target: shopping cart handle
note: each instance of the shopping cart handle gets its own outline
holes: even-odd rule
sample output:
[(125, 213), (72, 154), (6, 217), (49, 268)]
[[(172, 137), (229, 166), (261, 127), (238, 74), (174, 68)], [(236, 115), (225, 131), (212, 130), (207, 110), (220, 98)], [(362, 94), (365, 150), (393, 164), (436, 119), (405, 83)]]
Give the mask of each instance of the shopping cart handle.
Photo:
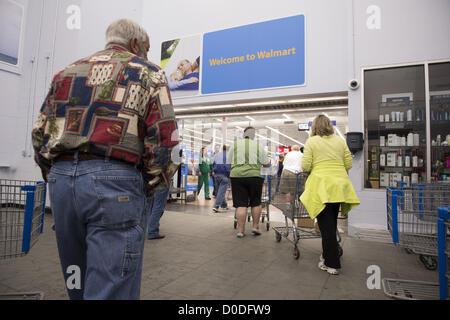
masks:
[(450, 219), (450, 207), (442, 207), (438, 209), (438, 212), (439, 218), (444, 219)]
[(32, 191), (36, 191), (36, 186), (26, 185), (27, 186), (23, 186), (21, 189), (22, 191), (26, 191), (28, 192)]

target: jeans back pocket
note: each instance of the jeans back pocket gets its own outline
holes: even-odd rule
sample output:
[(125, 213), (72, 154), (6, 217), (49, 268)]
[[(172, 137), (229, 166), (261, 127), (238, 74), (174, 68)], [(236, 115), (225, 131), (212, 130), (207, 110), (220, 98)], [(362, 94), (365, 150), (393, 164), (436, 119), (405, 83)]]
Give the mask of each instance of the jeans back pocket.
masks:
[(134, 226), (140, 223), (145, 212), (145, 196), (143, 190), (143, 182), (141, 177), (137, 176), (94, 176), (93, 179), (95, 190), (99, 201), (102, 218), (102, 224), (108, 228), (126, 228)]

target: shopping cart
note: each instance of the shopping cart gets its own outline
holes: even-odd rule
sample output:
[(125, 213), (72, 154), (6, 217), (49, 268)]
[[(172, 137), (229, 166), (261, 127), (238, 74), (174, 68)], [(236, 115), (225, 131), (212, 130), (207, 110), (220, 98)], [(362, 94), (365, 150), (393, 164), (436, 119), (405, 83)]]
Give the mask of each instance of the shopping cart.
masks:
[(448, 268), (448, 262), (450, 251), (450, 238), (449, 234), (450, 226), (450, 207), (446, 207), (437, 209), (438, 216), (437, 220), (438, 230), (438, 241), (439, 273), (439, 283), (423, 282), (410, 280), (390, 279), (383, 279), (383, 288), (386, 295), (392, 298), (404, 300), (445, 300), (450, 299), (449, 282), (450, 274)]
[(415, 185), (407, 189), (403, 183), (399, 188), (387, 188), (387, 195), (388, 228), (392, 236), (393, 243), (405, 249), (407, 253), (413, 253), (419, 255), (419, 259), (428, 270), (436, 270), (438, 266), (437, 258), (438, 254), (437, 245), (437, 215), (439, 207), (443, 207), (450, 206), (450, 185), (446, 184), (431, 184)]
[[(271, 185), (271, 204), (282, 212), (285, 217), (285, 226), (281, 227), (274, 227), (276, 241), (281, 242), (282, 238), (285, 238), (294, 245), (294, 249), (293, 254), (295, 259), (300, 259), (300, 252), (298, 248), (298, 243), (300, 239), (311, 239), (320, 238), (321, 234), (314, 229), (298, 227), (296, 223), (298, 219), (306, 218), (310, 220), (310, 216), (303, 204), (301, 203), (300, 198), (304, 190), (308, 175), (307, 173), (302, 173), (289, 177), (283, 177), (278, 191), (275, 183)], [(338, 229), (337, 231), (338, 243), (341, 244), (341, 237)], [(339, 244), (339, 256), (343, 256), (343, 249)]]
[[(14, 259), (26, 255), (36, 243), (39, 237), (43, 232), (45, 210), (46, 190), (46, 183), (40, 182), (10, 180), (0, 179), (0, 261)], [(0, 294), (0, 300), (23, 299), (30, 300), (43, 299), (43, 292), (36, 293), (26, 293)]]
[[(273, 182), (271, 176), (267, 176), (263, 179), (265, 180), (263, 186), (261, 201), (262, 210), (261, 217), (261, 223), (266, 223), (266, 230), (269, 231), (270, 229), (270, 201), (271, 199), (270, 194), (271, 186)], [(238, 224), (236, 214), (235, 212), (234, 221), (234, 229), (237, 229)], [(251, 222), (252, 216), (251, 217), (251, 212), (248, 212), (247, 222)]]

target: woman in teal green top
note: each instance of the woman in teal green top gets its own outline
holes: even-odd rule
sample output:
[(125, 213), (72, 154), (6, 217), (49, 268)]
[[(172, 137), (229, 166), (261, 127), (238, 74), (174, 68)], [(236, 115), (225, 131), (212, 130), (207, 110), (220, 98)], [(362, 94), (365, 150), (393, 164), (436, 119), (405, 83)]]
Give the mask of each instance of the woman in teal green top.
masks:
[(201, 150), (199, 161), (199, 166), (198, 187), (198, 192), (199, 194), (202, 188), (204, 184), (205, 187), (205, 200), (211, 200), (209, 187), (210, 183), (211, 164), (211, 160), (207, 154), (206, 149), (204, 146)]

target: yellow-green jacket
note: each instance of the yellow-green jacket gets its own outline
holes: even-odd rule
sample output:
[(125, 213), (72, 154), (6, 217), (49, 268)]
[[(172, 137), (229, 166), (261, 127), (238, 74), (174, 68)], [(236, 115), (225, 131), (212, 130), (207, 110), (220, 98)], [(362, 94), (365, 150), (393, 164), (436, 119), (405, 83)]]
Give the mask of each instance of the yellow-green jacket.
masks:
[(317, 136), (312, 137), (307, 141), (304, 152), (302, 167), (305, 172), (311, 172), (305, 186), (305, 190), (300, 198), (312, 219), (315, 219), (324, 210), (327, 203), (341, 203), (342, 214), (347, 215), (352, 209), (360, 204), (360, 203), (353, 186), (348, 176), (348, 172), (352, 167), (352, 156), (346, 143), (345, 140), (335, 135), (321, 137)]

